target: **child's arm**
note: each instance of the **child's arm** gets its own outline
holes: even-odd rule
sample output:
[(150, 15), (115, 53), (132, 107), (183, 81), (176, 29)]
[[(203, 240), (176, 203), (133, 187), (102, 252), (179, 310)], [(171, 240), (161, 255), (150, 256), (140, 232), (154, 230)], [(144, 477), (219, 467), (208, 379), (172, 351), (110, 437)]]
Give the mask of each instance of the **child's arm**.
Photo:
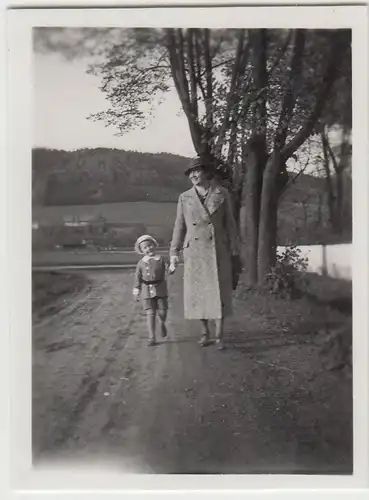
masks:
[(142, 277), (142, 274), (140, 262), (139, 262), (136, 267), (134, 279), (134, 285), (132, 293), (137, 299), (140, 294), (141, 290)]
[(165, 275), (170, 275), (174, 273), (175, 269), (170, 263), (169, 259), (165, 257), (163, 257), (164, 263)]

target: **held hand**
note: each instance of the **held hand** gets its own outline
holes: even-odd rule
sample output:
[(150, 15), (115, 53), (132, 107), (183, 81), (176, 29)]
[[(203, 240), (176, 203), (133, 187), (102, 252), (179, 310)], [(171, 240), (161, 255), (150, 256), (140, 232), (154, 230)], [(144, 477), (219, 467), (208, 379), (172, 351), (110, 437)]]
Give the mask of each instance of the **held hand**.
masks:
[(134, 288), (132, 292), (135, 299), (138, 300), (139, 300), (140, 290), (138, 288)]
[(178, 267), (179, 261), (179, 257), (177, 256), (171, 256), (170, 260), (170, 264), (169, 269), (170, 274), (174, 273), (177, 267)]
[(176, 271), (176, 266), (174, 264), (170, 264), (169, 269), (169, 273), (172, 274)]

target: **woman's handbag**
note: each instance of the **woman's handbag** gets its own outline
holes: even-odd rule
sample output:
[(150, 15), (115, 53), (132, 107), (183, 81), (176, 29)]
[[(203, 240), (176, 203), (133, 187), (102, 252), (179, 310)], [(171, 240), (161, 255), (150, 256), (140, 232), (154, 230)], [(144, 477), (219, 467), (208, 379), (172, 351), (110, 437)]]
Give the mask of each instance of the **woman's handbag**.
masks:
[(236, 290), (241, 272), (242, 272), (242, 263), (240, 258), (239, 255), (233, 255), (232, 258), (232, 284), (233, 290)]

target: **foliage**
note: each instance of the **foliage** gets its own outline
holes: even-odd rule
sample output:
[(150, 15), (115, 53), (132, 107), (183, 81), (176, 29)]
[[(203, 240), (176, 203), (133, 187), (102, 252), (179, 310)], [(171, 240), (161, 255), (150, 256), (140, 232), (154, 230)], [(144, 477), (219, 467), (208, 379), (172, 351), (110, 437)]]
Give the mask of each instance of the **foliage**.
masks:
[(269, 284), (271, 293), (280, 295), (284, 297), (293, 297), (297, 290), (301, 290), (301, 286), (304, 287), (306, 279), (306, 273), (308, 265), (308, 259), (302, 256), (302, 250), (294, 246), (289, 246), (281, 252), (277, 253), (277, 259), (275, 264), (267, 275), (267, 279)]

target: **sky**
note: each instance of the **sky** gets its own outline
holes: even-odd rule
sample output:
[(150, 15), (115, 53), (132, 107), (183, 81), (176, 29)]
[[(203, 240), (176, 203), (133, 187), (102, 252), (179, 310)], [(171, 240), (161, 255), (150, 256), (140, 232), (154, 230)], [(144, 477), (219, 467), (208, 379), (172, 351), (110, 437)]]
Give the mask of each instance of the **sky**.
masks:
[[(68, 61), (58, 54), (48, 54), (34, 53), (34, 108), (33, 112), (34, 124), (34, 132), (33, 143), (34, 147), (70, 150), (102, 147), (154, 153), (165, 152), (190, 157), (196, 156), (190, 135), (188, 124), (175, 89), (167, 93), (163, 103), (159, 105), (145, 130), (140, 129), (128, 132), (124, 136), (116, 137), (117, 129), (105, 126), (103, 122), (95, 122), (86, 119), (89, 115), (107, 109), (110, 105), (99, 88), (100, 78), (86, 73), (87, 65), (80, 60)], [(306, 162), (306, 155), (300, 149), (298, 162), (289, 161), (288, 168), (299, 170)], [(306, 173), (315, 173), (316, 166), (311, 160)], [(332, 146), (336, 141), (337, 133), (333, 131), (331, 135)], [(313, 156), (310, 151), (309, 158), (313, 161)]]
[(164, 101), (157, 109), (146, 129), (128, 132), (122, 137), (115, 137), (117, 130), (112, 127), (105, 127), (103, 123), (87, 120), (87, 115), (107, 109), (109, 105), (99, 87), (100, 81), (98, 77), (86, 74), (86, 65), (80, 61), (67, 62), (59, 55), (34, 53), (34, 107), (33, 111), (34, 125), (33, 146), (68, 150), (103, 147), (155, 153), (166, 152), (191, 157), (196, 155), (191, 139), (186, 118), (181, 110), (180, 101), (174, 89), (167, 94)]

